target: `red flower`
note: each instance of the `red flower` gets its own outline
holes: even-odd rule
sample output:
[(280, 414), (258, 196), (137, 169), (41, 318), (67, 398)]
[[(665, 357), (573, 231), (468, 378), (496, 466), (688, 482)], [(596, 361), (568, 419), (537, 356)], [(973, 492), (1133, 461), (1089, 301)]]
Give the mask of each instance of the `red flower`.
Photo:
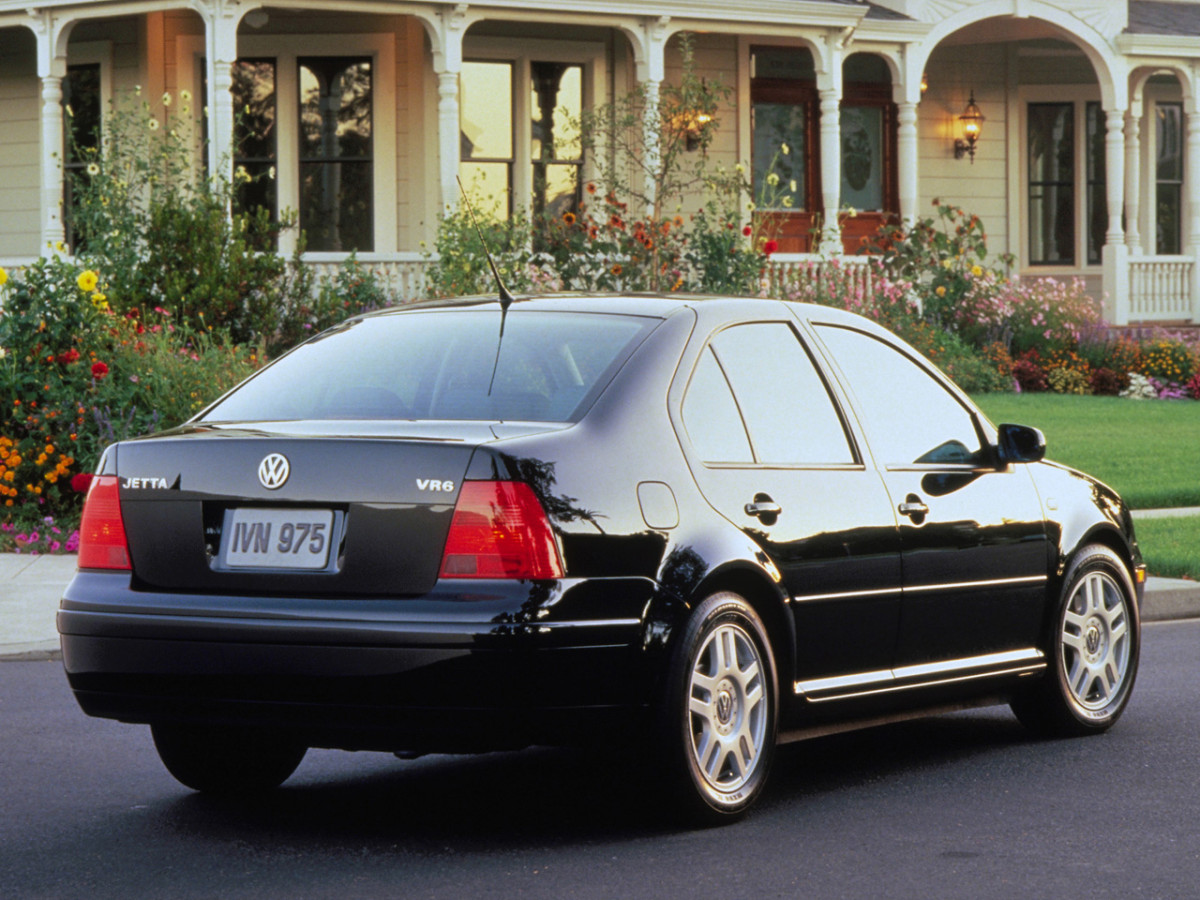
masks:
[(752, 227), (748, 225), (743, 228), (742, 232), (744, 236), (750, 236), (752, 232)]
[(98, 379), (104, 377), (109, 372), (109, 368), (105, 363), (98, 361), (91, 366), (91, 372), (93, 377)]
[(86, 493), (94, 477), (91, 473), (83, 472), (77, 474), (71, 478), (70, 485), (73, 490), (79, 493)]
[(763, 251), (765, 255), (770, 255), (778, 251), (778, 242), (773, 239), (766, 241), (763, 246)]
[(80, 356), (79, 351), (72, 347), (58, 356), (59, 363), (64, 365), (72, 363), (78, 360)]

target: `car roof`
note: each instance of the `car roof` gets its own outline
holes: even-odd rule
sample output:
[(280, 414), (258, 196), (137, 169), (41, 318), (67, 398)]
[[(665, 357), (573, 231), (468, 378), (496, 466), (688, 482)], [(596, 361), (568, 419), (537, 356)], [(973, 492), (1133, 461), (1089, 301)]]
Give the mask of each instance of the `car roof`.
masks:
[[(739, 319), (778, 316), (787, 307), (804, 319), (816, 318), (828, 321), (862, 324), (868, 322), (861, 317), (832, 307), (767, 298), (696, 294), (562, 292), (554, 293), (516, 295), (509, 310), (543, 311), (548, 310), (588, 313), (647, 316), (665, 318), (683, 309), (691, 309), (707, 318), (735, 320)], [(440, 309), (472, 309), (501, 308), (499, 298), (492, 294), (418, 302), (375, 311), (367, 316), (401, 314), (412, 311)]]

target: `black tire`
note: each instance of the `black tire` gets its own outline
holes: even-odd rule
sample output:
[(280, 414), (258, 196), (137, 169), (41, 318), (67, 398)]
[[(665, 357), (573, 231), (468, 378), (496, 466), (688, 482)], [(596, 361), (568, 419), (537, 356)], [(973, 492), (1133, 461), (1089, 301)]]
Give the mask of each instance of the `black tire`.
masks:
[(304, 745), (278, 737), (265, 730), (165, 724), (154, 724), (152, 733), (157, 752), (168, 771), (182, 784), (199, 792), (225, 795), (264, 791), (278, 787), (293, 773), (303, 759), (307, 749)]
[(1127, 704), (1136, 678), (1140, 649), (1140, 618), (1131, 576), (1120, 558), (1105, 545), (1088, 545), (1079, 552), (1067, 572), (1046, 645), (1049, 671), (1031, 690), (1013, 699), (1011, 706), (1020, 721), (1037, 734), (1057, 737), (1083, 735), (1105, 731), (1117, 721)]
[(740, 595), (722, 591), (701, 601), (687, 622), (672, 651), (663, 705), (659, 711), (660, 749), (665, 768), (665, 780), (676, 802), (674, 809), (691, 823), (710, 825), (733, 821), (745, 813), (764, 789), (775, 747), (778, 710), (776, 671), (771, 646), (761, 619)]

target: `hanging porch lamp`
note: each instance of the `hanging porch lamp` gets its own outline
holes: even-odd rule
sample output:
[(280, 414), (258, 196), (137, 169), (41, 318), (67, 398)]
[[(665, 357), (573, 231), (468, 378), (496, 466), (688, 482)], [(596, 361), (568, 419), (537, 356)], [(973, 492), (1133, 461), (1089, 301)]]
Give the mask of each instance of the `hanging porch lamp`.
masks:
[(963, 137), (955, 140), (955, 159), (962, 159), (965, 155), (969, 156), (972, 166), (976, 149), (976, 145), (981, 133), (984, 117), (975, 102), (972, 89), (967, 107), (958, 118), (962, 125)]

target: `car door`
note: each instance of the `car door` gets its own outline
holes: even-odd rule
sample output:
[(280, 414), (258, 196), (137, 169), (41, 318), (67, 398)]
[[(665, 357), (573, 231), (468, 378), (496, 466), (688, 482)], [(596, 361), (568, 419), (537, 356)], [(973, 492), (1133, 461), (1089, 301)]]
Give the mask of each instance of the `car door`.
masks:
[(1040, 501), (1026, 465), (996, 466), (994, 450), (981, 418), (907, 351), (877, 336), (853, 328), (817, 324), (817, 333), (846, 379), (899, 518), (904, 591), (894, 667), (899, 681), (907, 674), (934, 677), (968, 677), (1035, 657), (1043, 616), (1049, 557)]
[(682, 435), (698, 485), (710, 504), (760, 546), (777, 569), (788, 592), (797, 637), (795, 669), (796, 692), (805, 695), (833, 690), (842, 675), (889, 670), (899, 617), (900, 565), (896, 518), (876, 470), (865, 465), (827, 385), (791, 323), (780, 321), (736, 325), (713, 334), (694, 366), (681, 407)]

